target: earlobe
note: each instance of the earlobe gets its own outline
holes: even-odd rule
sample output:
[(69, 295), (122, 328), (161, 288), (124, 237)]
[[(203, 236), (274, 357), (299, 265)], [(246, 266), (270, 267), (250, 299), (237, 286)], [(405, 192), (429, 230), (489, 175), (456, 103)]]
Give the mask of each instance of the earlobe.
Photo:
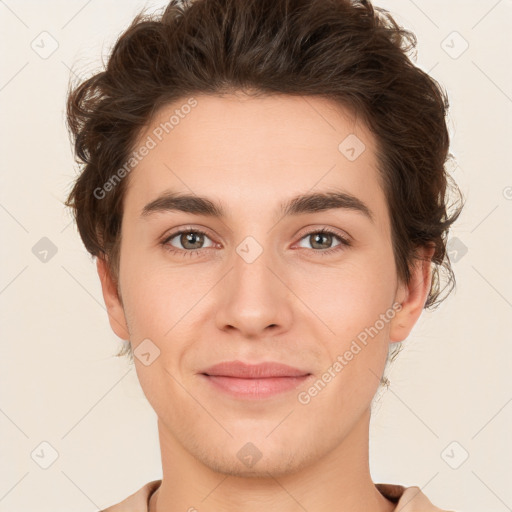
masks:
[(435, 251), (435, 247), (423, 247), (418, 250), (418, 257), (412, 270), (409, 284), (400, 283), (396, 295), (395, 301), (401, 304), (401, 308), (396, 314), (390, 323), (390, 329), (389, 334), (390, 342), (400, 342), (405, 340), (421, 315), (431, 287), (432, 272), (431, 271), (431, 259)]
[(100, 279), (104, 301), (106, 306), (110, 325), (115, 334), (120, 338), (127, 341), (129, 340), (129, 333), (123, 306), (119, 296), (117, 286), (112, 277), (105, 259), (98, 257), (97, 260), (97, 271)]

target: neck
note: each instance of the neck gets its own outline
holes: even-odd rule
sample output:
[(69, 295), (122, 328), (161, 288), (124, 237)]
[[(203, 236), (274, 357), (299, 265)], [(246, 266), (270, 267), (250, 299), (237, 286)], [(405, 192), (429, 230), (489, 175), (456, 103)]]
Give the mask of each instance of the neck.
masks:
[(151, 498), (149, 512), (164, 512), (191, 511), (212, 512), (220, 510), (232, 512), (242, 509), (246, 512), (301, 512), (318, 512), (328, 510), (359, 512), (371, 510), (375, 512), (392, 512), (396, 506), (377, 490), (371, 479), (368, 461), (368, 437), (370, 414), (369, 410), (364, 413), (351, 431), (335, 449), (291, 472), (276, 475), (269, 471), (262, 477), (248, 477), (216, 472), (185, 450), (159, 419), (158, 425), (162, 458), (163, 476), (161, 485)]

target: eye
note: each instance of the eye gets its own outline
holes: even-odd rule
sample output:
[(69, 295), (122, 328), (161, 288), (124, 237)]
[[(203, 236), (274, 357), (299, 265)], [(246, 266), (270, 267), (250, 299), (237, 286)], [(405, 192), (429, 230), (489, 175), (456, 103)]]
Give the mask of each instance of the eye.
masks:
[[(214, 247), (214, 243), (207, 247), (204, 246), (205, 239), (211, 240), (204, 231), (196, 229), (182, 229), (173, 233), (167, 237), (161, 242), (165, 249), (173, 253), (177, 253), (183, 256), (194, 256), (199, 254), (202, 249)], [(305, 240), (309, 238), (312, 242), (312, 250), (317, 253), (324, 255), (343, 250), (345, 248), (351, 246), (351, 242), (335, 232), (327, 228), (320, 229), (322, 230), (311, 231), (303, 236), (300, 240)], [(339, 243), (332, 247), (323, 248), (322, 245), (332, 245), (333, 239), (337, 239)], [(178, 247), (171, 243), (175, 238), (182, 248)]]
[[(168, 251), (178, 253), (188, 253), (189, 256), (196, 254), (199, 250), (204, 248), (203, 246), (205, 238), (209, 238), (205, 232), (197, 229), (182, 229), (182, 230), (175, 232), (167, 237), (162, 243)], [(176, 238), (183, 248), (177, 248), (169, 242)]]
[[(339, 251), (351, 245), (349, 240), (334, 232), (327, 228), (315, 231), (311, 231), (302, 237), (301, 240), (311, 240), (311, 244), (314, 250), (324, 255)], [(338, 239), (339, 244), (332, 246), (333, 239)], [(331, 247), (323, 248), (321, 247), (326, 245)]]

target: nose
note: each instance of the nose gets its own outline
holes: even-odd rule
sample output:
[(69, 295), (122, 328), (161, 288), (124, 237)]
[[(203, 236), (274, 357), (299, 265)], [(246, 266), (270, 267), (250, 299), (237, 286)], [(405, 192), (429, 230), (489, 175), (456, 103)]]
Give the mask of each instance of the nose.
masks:
[(222, 330), (236, 330), (241, 336), (252, 339), (268, 336), (270, 332), (276, 334), (281, 330), (288, 330), (292, 322), (292, 303), (294, 296), (292, 292), (286, 285), (286, 273), (284, 265), (279, 265), (268, 251), (263, 250), (254, 260), (246, 255), (255, 250), (249, 246), (248, 251), (244, 253), (240, 248), (232, 259), (233, 265), (218, 288), (217, 296), (216, 323), (218, 328)]

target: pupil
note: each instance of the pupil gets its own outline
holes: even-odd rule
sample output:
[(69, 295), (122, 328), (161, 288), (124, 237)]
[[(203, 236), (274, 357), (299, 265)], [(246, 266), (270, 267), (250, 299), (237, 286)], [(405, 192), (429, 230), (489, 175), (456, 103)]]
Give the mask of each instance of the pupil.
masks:
[(323, 238), (327, 238), (328, 239), (330, 235), (329, 234), (325, 234), (319, 233), (314, 236), (315, 240), (315, 244), (317, 243), (320, 245), (322, 245), (321, 239)]
[(200, 236), (196, 233), (188, 233), (187, 235), (186, 233), (186, 238), (187, 242), (192, 244), (193, 245), (197, 243), (198, 243), (199, 237)]

